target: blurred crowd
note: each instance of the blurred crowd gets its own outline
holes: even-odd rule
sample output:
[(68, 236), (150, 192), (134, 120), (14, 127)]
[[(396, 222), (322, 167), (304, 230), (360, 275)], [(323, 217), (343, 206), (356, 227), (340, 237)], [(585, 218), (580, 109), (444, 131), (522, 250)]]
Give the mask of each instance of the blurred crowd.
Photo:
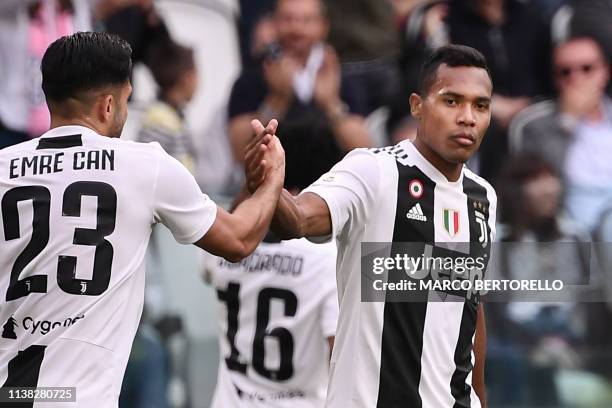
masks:
[[(226, 139), (237, 167), (241, 165), (243, 150), (251, 135), (250, 119), (257, 118), (264, 123), (275, 117), (280, 123), (278, 133), (287, 155), (287, 185), (300, 189), (310, 184), (353, 148), (390, 145), (415, 136), (416, 125), (410, 114), (408, 100), (415, 87), (423, 58), (439, 46), (454, 42), (475, 47), (486, 56), (493, 78), (492, 123), (478, 154), (467, 166), (494, 184), (500, 197), (500, 242), (608, 242), (612, 240), (612, 92), (609, 63), (612, 57), (612, 1), (603, 0), (241, 0), (236, 21), (242, 69), (229, 94), (227, 104), (227, 133), (216, 136)], [(39, 66), (44, 50), (56, 38), (76, 31), (103, 30), (120, 35), (132, 45), (134, 62), (148, 67), (157, 85), (157, 98), (144, 112), (137, 140), (156, 141), (194, 173), (199, 165), (195, 146), (200, 135), (190, 133), (184, 113), (198, 86), (198, 69), (193, 49), (176, 41), (153, 0), (1, 0), (0, 5), (0, 148), (41, 135), (50, 125), (42, 90)], [(489, 350), (488, 383), (491, 406), (587, 406), (601, 396), (612, 407), (612, 312), (609, 303), (569, 303), (561, 304), (493, 304), (489, 315)], [(158, 316), (140, 331), (135, 344), (136, 356), (154, 356), (169, 338), (180, 331), (180, 321)], [(125, 379), (141, 378), (142, 373), (168, 370), (168, 358), (161, 356), (157, 365), (129, 369)], [(145, 395), (156, 399), (166, 379), (161, 378)], [(519, 272), (509, 261), (504, 270), (510, 277)], [(574, 389), (597, 394), (582, 397)], [(235, 191), (236, 185), (227, 185), (227, 193)]]

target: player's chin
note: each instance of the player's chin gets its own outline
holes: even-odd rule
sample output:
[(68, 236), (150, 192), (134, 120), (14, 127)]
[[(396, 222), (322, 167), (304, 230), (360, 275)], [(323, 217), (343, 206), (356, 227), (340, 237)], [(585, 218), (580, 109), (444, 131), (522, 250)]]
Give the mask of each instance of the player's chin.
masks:
[(470, 159), (474, 153), (476, 149), (462, 148), (454, 149), (448, 152), (446, 156), (446, 160), (451, 163), (462, 164), (466, 163)]

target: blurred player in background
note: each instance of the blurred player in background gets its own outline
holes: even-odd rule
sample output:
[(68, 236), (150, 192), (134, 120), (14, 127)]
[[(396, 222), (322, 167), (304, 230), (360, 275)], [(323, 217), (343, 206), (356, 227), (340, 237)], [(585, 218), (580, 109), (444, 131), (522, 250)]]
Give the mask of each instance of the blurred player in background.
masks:
[[(252, 253), (267, 231), (284, 179), (284, 153), (277, 139), (266, 135), (256, 171), (265, 175), (265, 182), (230, 215), (200, 191), (191, 173), (156, 144), (126, 142), (119, 139), (127, 116), (127, 101), (130, 94), (131, 48), (118, 37), (102, 33), (83, 32), (61, 38), (50, 45), (42, 60), (43, 88), (51, 115), (51, 129), (39, 138), (0, 150), (0, 192), (2, 241), (0, 245), (0, 320), (5, 321), (0, 339), (0, 383), (5, 387), (76, 387), (76, 407), (116, 407), (122, 379), (142, 310), (144, 286), (144, 257), (152, 226), (161, 222), (169, 228), (178, 242), (195, 245), (236, 262)], [(264, 132), (264, 126), (254, 120), (253, 125), (258, 134)], [(267, 131), (273, 133), (277, 124), (273, 121)]]
[[(483, 308), (476, 299), (424, 289), (404, 293), (409, 299), (397, 302), (396, 293), (385, 291), (385, 302), (362, 302), (361, 281), (361, 243), (366, 242), (418, 243), (422, 246), (418, 256), (430, 250), (434, 256), (444, 249), (456, 256), (465, 257), (466, 253), (449, 250), (461, 243), (469, 243), (469, 257), (486, 255), (494, 238), (497, 195), (488, 183), (467, 169), (464, 164), (478, 149), (491, 119), (492, 80), (483, 55), (471, 47), (452, 45), (439, 48), (426, 61), (422, 70), (418, 93), (410, 96), (411, 113), (419, 122), (415, 142), (404, 141), (395, 146), (378, 149), (356, 149), (297, 197), (283, 190), (272, 227), (284, 238), (304, 236), (323, 241), (334, 239), (338, 242), (338, 285), (340, 308), (337, 336), (332, 356), (327, 408), (392, 408), (409, 407), (442, 408), (486, 406), (484, 379), (485, 333)], [(258, 172), (248, 170), (247, 184), (252, 190), (263, 177)], [(393, 284), (410, 274), (390, 271), (385, 277)], [(250, 161), (259, 155), (246, 153), (247, 170), (252, 168)]]
[(206, 266), (206, 280), (216, 289), (219, 303), (219, 340), (222, 357), (219, 366), (217, 384), (212, 408), (267, 407), (323, 407), (326, 395), (329, 359), (338, 318), (338, 301), (335, 280), (336, 251), (334, 244), (316, 245), (304, 239), (284, 241), (276, 239), (273, 234), (269, 234), (251, 256), (238, 263), (231, 263), (221, 258), (211, 257)]

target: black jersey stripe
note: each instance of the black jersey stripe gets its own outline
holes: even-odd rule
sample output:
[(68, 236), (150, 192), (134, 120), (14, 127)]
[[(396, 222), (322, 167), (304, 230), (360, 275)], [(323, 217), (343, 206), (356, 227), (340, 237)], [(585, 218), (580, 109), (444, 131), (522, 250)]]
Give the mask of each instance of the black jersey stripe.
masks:
[(37, 150), (48, 149), (62, 149), (74, 147), (82, 146), (82, 139), (80, 134), (73, 135), (61, 136), (56, 137), (40, 138), (38, 143)]
[[(472, 359), (473, 341), (476, 326), (478, 305), (474, 299), (466, 299), (464, 305), (458, 338), (454, 354), (455, 370), (451, 378), (451, 393), (455, 399), (454, 408), (469, 408), (471, 404), (471, 387), (467, 382), (467, 377), (473, 369)], [(488, 213), (489, 203), (486, 188), (465, 175), (463, 181), (463, 190), (467, 198), (467, 207), (469, 224), (470, 244), (470, 257), (486, 256), (484, 260), (488, 260), (490, 244), (489, 239), (491, 233), (488, 223)], [(486, 239), (480, 238), (484, 231)], [(479, 238), (483, 239), (484, 245), (479, 242)]]
[(467, 382), (467, 378), (469, 374), (473, 370), (473, 366), (471, 358), (473, 347), (473, 337), (476, 325), (478, 304), (467, 299), (464, 303), (459, 334), (454, 354), (455, 370), (451, 378), (451, 382), (450, 387), (452, 396), (456, 399), (453, 408), (467, 408), (471, 407), (471, 387)]
[[(398, 408), (403, 407), (422, 408), (422, 402), (419, 393), (419, 387), (421, 372), (421, 357), (423, 346), (423, 336), (427, 304), (427, 292), (414, 293), (414, 296), (423, 297), (421, 302), (395, 302), (390, 297), (393, 292), (387, 292), (387, 300), (385, 304), (381, 348), (381, 357), (377, 408)], [(416, 167), (410, 167), (397, 163), (398, 173), (398, 182), (396, 216), (394, 224), (392, 256), (397, 252), (397, 244), (402, 242), (419, 243), (424, 251), (425, 244), (434, 242), (434, 229), (433, 216), (435, 183)], [(418, 202), (427, 220), (416, 220), (407, 218), (407, 214)], [(409, 183), (416, 179), (423, 184), (423, 193), (418, 199), (410, 193)], [(407, 275), (389, 274), (388, 282), (398, 281)]]
[[(39, 375), (44, 356), (45, 350), (47, 346), (37, 345), (32, 345), (21, 352), (20, 350), (15, 357), (8, 363), (8, 376), (2, 388), (18, 387), (19, 388), (35, 388), (38, 384)], [(33, 407), (33, 399), (26, 399), (20, 402), (10, 403), (12, 402), (4, 402), (0, 406), (8, 408), (13, 407), (29, 408)], [(3, 390), (2, 394), (7, 397), (7, 391)]]

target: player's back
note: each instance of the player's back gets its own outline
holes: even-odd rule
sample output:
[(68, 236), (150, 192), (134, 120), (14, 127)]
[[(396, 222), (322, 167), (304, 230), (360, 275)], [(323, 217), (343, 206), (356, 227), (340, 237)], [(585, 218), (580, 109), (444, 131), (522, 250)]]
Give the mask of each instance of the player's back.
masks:
[[(2, 243), (0, 247), (0, 284), (2, 331), (0, 339), (0, 382), (6, 386), (76, 386), (78, 406), (115, 407), (132, 341), (141, 315), (144, 286), (144, 257), (152, 225), (159, 221), (167, 224), (172, 210), (164, 207), (163, 195), (175, 194), (179, 191), (167, 191), (168, 182), (162, 179), (181, 171), (157, 145), (127, 142), (98, 135), (90, 129), (73, 126), (54, 129), (40, 138), (0, 151), (0, 186)], [(175, 226), (175, 237), (182, 242), (194, 241), (181, 226)]]
[(302, 239), (274, 243), (262, 242), (251, 256), (238, 263), (229, 263), (220, 258), (210, 258), (206, 269), (207, 279), (217, 290), (219, 305), (219, 337), (221, 356), (216, 390), (212, 407), (217, 408), (258, 407), (322, 407), (325, 400), (328, 370), (329, 352), (326, 338), (334, 336), (338, 310), (335, 277), (336, 249), (334, 244), (316, 245)]

